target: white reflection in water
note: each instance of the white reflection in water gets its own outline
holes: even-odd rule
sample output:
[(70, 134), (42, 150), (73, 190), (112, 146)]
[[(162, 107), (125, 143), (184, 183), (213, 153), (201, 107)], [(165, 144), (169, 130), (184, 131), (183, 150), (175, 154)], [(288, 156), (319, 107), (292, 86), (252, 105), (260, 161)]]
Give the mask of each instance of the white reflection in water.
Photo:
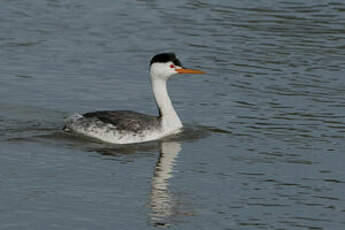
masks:
[(178, 153), (181, 151), (181, 144), (177, 142), (162, 142), (161, 145), (160, 155), (156, 166), (152, 182), (152, 188), (150, 204), (152, 211), (151, 216), (151, 220), (154, 224), (159, 225), (166, 225), (166, 219), (176, 214), (176, 201), (173, 196), (169, 190), (169, 179), (173, 177), (173, 170)]

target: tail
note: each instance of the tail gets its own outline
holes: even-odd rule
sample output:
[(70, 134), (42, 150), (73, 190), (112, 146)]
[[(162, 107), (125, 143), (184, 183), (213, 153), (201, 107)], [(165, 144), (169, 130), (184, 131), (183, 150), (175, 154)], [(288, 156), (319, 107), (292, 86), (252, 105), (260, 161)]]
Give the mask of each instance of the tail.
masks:
[(83, 116), (79, 114), (74, 114), (64, 119), (65, 123), (65, 124), (63, 128), (64, 131), (70, 131), (72, 130), (71, 125), (76, 122), (82, 118), (83, 118)]

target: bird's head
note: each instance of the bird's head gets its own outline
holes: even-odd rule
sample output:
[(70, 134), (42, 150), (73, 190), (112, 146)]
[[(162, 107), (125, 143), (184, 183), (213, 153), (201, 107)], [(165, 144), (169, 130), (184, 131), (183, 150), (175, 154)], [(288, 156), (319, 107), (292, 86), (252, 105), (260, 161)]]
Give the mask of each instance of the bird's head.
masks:
[(203, 74), (204, 72), (200, 70), (196, 70), (184, 68), (181, 63), (176, 57), (177, 56), (173, 53), (162, 53), (155, 55), (151, 60), (150, 64), (150, 68), (151, 78), (156, 79), (160, 79), (167, 80), (172, 76), (176, 74)]

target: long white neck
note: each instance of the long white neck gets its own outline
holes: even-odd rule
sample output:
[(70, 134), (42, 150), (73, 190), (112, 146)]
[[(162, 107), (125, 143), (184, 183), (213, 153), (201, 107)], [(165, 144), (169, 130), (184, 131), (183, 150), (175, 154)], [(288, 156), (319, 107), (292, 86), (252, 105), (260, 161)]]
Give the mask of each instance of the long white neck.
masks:
[(161, 117), (161, 121), (162, 129), (165, 131), (173, 131), (182, 128), (182, 124), (173, 106), (168, 94), (166, 80), (158, 78), (153, 77), (151, 72), (151, 81), (154, 97), (157, 105), (159, 109), (159, 112)]

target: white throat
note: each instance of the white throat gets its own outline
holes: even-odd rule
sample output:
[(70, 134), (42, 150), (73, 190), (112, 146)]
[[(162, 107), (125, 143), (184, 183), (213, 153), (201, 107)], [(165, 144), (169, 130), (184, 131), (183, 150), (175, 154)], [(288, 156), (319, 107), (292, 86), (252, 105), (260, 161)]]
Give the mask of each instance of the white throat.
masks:
[(166, 132), (170, 132), (177, 131), (181, 128), (182, 128), (182, 124), (173, 106), (168, 94), (167, 89), (167, 84), (166, 79), (160, 78), (156, 76), (154, 72), (151, 72), (151, 80), (152, 88), (155, 100), (160, 112), (161, 120), (162, 131)]

